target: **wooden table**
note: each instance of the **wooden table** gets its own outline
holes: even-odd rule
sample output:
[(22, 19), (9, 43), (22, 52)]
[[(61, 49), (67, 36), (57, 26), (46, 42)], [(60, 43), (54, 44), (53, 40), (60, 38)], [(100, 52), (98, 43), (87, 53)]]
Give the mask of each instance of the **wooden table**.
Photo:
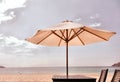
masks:
[(68, 78), (64, 75), (55, 75), (55, 77), (54, 75), (52, 79), (53, 81), (54, 82), (96, 82), (96, 78), (89, 77), (81, 75), (69, 75)]

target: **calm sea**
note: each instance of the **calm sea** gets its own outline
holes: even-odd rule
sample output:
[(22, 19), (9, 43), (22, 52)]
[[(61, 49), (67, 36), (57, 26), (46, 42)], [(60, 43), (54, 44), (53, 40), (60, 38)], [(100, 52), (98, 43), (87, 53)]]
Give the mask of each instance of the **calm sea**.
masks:
[[(22, 68), (0, 68), (0, 72), (1, 74), (4, 73), (8, 73), (6, 74), (11, 73), (16, 73), (20, 74), (21, 72), (21, 74), (26, 73), (48, 73), (46, 74), (50, 73), (57, 74), (61, 73), (65, 73), (65, 67), (26, 67)], [(69, 67), (69, 73), (73, 73), (77, 74), (84, 73), (97, 73), (101, 71), (101, 69), (106, 69), (106, 68), (110, 70), (108, 71), (112, 73), (112, 71), (113, 73), (115, 69), (120, 69), (119, 67), (110, 67), (106, 66), (108, 67)]]

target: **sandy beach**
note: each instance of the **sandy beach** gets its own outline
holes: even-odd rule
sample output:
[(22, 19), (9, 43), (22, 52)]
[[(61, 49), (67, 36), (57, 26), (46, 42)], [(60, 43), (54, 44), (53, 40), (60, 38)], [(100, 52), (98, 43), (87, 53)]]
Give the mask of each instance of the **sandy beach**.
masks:
[[(32, 74), (0, 74), (0, 82), (52, 82), (52, 76), (55, 74), (46, 74), (42, 73), (44, 74), (40, 73), (38, 74), (36, 73)], [(83, 75), (91, 77), (97, 78), (96, 82), (97, 82), (100, 74), (98, 73), (84, 73), (80, 74)], [(110, 82), (112, 77), (112, 74), (108, 74), (107, 78), (107, 82)]]
[(0, 74), (0, 82), (52, 82), (52, 78), (51, 80), (52, 77), (52, 74)]

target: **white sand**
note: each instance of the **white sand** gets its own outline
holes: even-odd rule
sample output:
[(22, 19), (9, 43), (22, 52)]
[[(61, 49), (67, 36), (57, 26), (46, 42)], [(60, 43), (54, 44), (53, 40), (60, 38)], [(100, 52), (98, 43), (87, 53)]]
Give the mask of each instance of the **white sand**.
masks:
[[(55, 74), (0, 74), (0, 82), (52, 82), (52, 76)], [(97, 81), (95, 82), (97, 82), (100, 74), (94, 73), (86, 73), (88, 74), (82, 73), (84, 74), (80, 74), (83, 75), (91, 77), (97, 78)], [(105, 82), (110, 82), (112, 77), (112, 74), (108, 74), (107, 79), (107, 81)]]

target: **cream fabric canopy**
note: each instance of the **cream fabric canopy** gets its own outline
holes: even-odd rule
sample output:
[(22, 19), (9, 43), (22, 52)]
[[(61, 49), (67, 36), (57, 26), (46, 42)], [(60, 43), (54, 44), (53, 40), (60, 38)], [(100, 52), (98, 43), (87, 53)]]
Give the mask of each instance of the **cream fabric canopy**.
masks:
[[(61, 23), (60, 23), (51, 27), (46, 29), (38, 30), (36, 34), (32, 37), (27, 39), (29, 41), (33, 43), (47, 46), (66, 46), (66, 40), (68, 40), (68, 45), (71, 46), (77, 46), (89, 44), (98, 42), (107, 41), (108, 41), (111, 36), (115, 34), (115, 32), (111, 32), (107, 31), (94, 28), (89, 28), (91, 27), (86, 26), (76, 23), (74, 23), (70, 21), (66, 21)], [(68, 37), (66, 37), (66, 29), (68, 29)]]

